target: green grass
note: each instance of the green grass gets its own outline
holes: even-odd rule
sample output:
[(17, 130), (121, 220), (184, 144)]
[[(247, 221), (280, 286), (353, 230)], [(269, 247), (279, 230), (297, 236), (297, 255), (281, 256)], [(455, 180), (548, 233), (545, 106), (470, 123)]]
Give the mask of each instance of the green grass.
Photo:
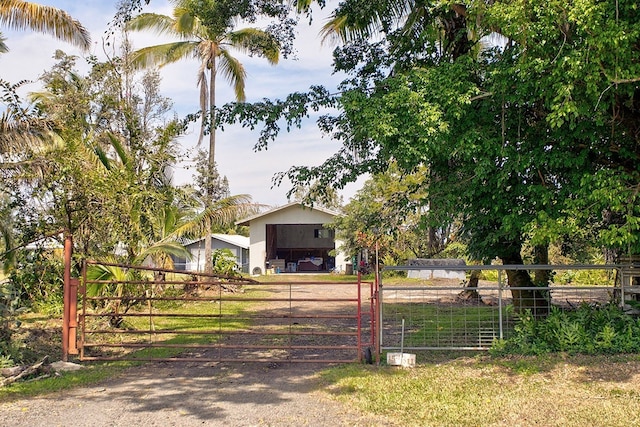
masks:
[[(197, 344), (214, 342), (217, 336), (196, 334), (201, 331), (216, 329), (232, 330), (246, 327), (249, 323), (248, 319), (236, 318), (254, 307), (255, 302), (232, 301), (224, 301), (221, 312), (217, 302), (199, 301), (178, 305), (170, 304), (168, 308), (163, 309), (163, 313), (200, 314), (221, 313), (232, 318), (221, 321), (214, 318), (159, 317), (154, 319), (154, 328), (159, 329), (172, 329), (180, 331), (193, 331), (195, 334), (176, 335), (168, 334), (155, 336), (155, 342), (170, 344)], [(15, 383), (0, 389), (0, 401), (51, 393), (75, 387), (90, 385), (114, 376), (127, 368), (142, 363), (132, 360), (130, 361), (104, 362), (93, 362), (85, 365), (85, 369), (63, 373), (61, 375), (36, 381)], [(127, 358), (162, 358), (175, 357), (182, 351), (178, 348), (155, 347), (131, 352)], [(47, 323), (48, 329), (51, 329), (50, 320), (40, 315), (29, 314), (24, 317), (25, 327), (32, 326), (37, 329)], [(127, 317), (125, 323), (126, 328), (145, 330), (149, 328), (149, 318), (135, 317)], [(107, 340), (121, 340), (129, 342), (148, 342), (148, 334), (143, 336), (125, 335), (102, 337)], [(264, 295), (259, 291), (252, 290), (242, 294), (248, 297), (260, 297)], [(53, 333), (59, 333), (59, 320), (53, 328)], [(44, 354), (50, 354), (51, 348), (43, 348)]]
[(58, 375), (36, 381), (26, 382), (17, 382), (0, 389), (0, 402), (13, 400), (58, 392), (63, 390), (95, 384), (115, 376), (127, 368), (136, 365), (136, 362), (110, 362), (106, 363), (95, 363), (87, 366), (83, 369), (72, 372), (65, 372)]
[(385, 416), (402, 426), (510, 426), (514, 425), (575, 426), (627, 426), (640, 424), (640, 360), (637, 355), (612, 357), (567, 357), (561, 354), (542, 358), (491, 358), (487, 356), (466, 357), (434, 363), (429, 361), (430, 354), (419, 355), (419, 366), (412, 369), (384, 366), (347, 365), (325, 371), (322, 375), (323, 388), (337, 399), (364, 412)]
[[(105, 355), (109, 357), (124, 357), (128, 359), (145, 358), (161, 358), (174, 357), (182, 351), (178, 348), (162, 347), (163, 344), (173, 345), (178, 344), (209, 344), (214, 343), (220, 339), (220, 335), (214, 332), (243, 329), (250, 325), (250, 319), (242, 317), (243, 313), (250, 311), (256, 302), (240, 301), (193, 301), (176, 304), (162, 301), (162, 314), (177, 315), (189, 315), (189, 317), (168, 317), (162, 316), (152, 317), (152, 324), (149, 317), (140, 317), (124, 316), (125, 320), (122, 329), (140, 331), (176, 331), (180, 334), (165, 333), (131, 334), (113, 332), (113, 334), (90, 334), (91, 326), (87, 328), (87, 341), (92, 342), (98, 341), (111, 344), (118, 343), (146, 343), (151, 342), (159, 347), (147, 348), (125, 354), (114, 349), (105, 350)], [(248, 297), (257, 298), (264, 296), (261, 290), (248, 290), (236, 298)], [(148, 313), (148, 309), (142, 306), (130, 313)], [(100, 320), (94, 318), (93, 323), (99, 330), (105, 328), (95, 324)], [(157, 314), (158, 310), (152, 307), (152, 311)], [(192, 317), (198, 315), (203, 317)], [(213, 315), (221, 317), (211, 317)]]
[(446, 345), (477, 345), (481, 329), (498, 333), (498, 307), (483, 305), (472, 306), (462, 305), (422, 304), (402, 303), (404, 304), (385, 304), (383, 325), (391, 325), (396, 328), (395, 335), (400, 329), (401, 321), (405, 318), (405, 345), (411, 347), (430, 347)]

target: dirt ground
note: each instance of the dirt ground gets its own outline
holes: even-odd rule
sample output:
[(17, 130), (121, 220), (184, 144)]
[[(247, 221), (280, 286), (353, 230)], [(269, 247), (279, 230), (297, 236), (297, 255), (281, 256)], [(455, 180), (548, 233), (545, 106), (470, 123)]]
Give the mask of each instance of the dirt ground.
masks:
[[(69, 390), (58, 394), (0, 403), (0, 426), (14, 427), (63, 426), (214, 426), (393, 426), (390, 420), (356, 412), (351, 408), (331, 398), (330, 394), (324, 391), (318, 373), (327, 364), (274, 362), (260, 363), (175, 362), (155, 362), (129, 369), (117, 377), (96, 385)], [(333, 287), (323, 287), (327, 295), (335, 296), (341, 291)]]
[(27, 400), (19, 400), (0, 404), (0, 426), (24, 427), (83, 426), (246, 426), (392, 426), (393, 422), (383, 418), (357, 413), (351, 408), (334, 400), (322, 390), (316, 372), (322, 367), (305, 364), (201, 364), (172, 362), (168, 363), (153, 363), (130, 369), (124, 374), (100, 384)]

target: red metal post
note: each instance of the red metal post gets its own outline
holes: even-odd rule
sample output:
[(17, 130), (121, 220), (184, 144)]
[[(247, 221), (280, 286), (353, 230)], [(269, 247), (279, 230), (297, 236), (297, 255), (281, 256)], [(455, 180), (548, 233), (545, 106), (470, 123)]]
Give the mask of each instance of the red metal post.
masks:
[(71, 262), (73, 241), (70, 233), (65, 232), (64, 239), (64, 262), (63, 285), (63, 314), (62, 337), (62, 360), (66, 362), (68, 359), (69, 352), (71, 308)]
[(78, 324), (77, 319), (77, 304), (78, 296), (79, 278), (71, 278), (70, 283), (69, 315), (68, 330), (68, 354), (77, 355), (79, 352), (77, 346), (77, 328)]

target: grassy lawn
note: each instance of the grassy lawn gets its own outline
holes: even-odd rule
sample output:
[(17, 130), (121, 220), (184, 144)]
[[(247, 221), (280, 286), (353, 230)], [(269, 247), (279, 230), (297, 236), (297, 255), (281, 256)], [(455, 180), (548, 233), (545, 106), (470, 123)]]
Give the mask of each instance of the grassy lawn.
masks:
[(337, 399), (363, 411), (386, 416), (400, 425), (409, 426), (595, 426), (621, 426), (640, 425), (640, 359), (639, 355), (617, 356), (570, 356), (558, 354), (542, 358), (492, 358), (488, 356), (449, 358), (436, 354), (419, 355), (418, 361), (432, 358), (412, 369), (384, 366), (349, 365), (327, 370), (322, 374), (323, 388)]
[[(401, 319), (406, 319), (405, 346), (423, 347), (477, 345), (479, 330), (485, 329), (497, 335), (498, 323), (498, 308), (493, 306), (467, 306), (439, 304), (414, 304), (407, 303), (403, 304), (385, 304), (383, 327), (390, 329), (385, 335), (389, 344), (399, 345), (399, 326)], [(487, 337), (489, 346), (494, 335)]]

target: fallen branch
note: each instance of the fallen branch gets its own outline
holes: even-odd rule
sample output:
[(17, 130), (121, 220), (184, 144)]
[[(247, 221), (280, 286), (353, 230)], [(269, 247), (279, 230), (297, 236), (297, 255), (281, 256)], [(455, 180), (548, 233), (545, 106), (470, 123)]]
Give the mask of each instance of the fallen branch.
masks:
[(0, 381), (0, 388), (10, 384), (15, 382), (23, 378), (38, 372), (40, 371), (42, 367), (48, 363), (48, 356), (45, 356), (41, 361), (25, 369), (18, 374), (13, 376), (8, 377)]

